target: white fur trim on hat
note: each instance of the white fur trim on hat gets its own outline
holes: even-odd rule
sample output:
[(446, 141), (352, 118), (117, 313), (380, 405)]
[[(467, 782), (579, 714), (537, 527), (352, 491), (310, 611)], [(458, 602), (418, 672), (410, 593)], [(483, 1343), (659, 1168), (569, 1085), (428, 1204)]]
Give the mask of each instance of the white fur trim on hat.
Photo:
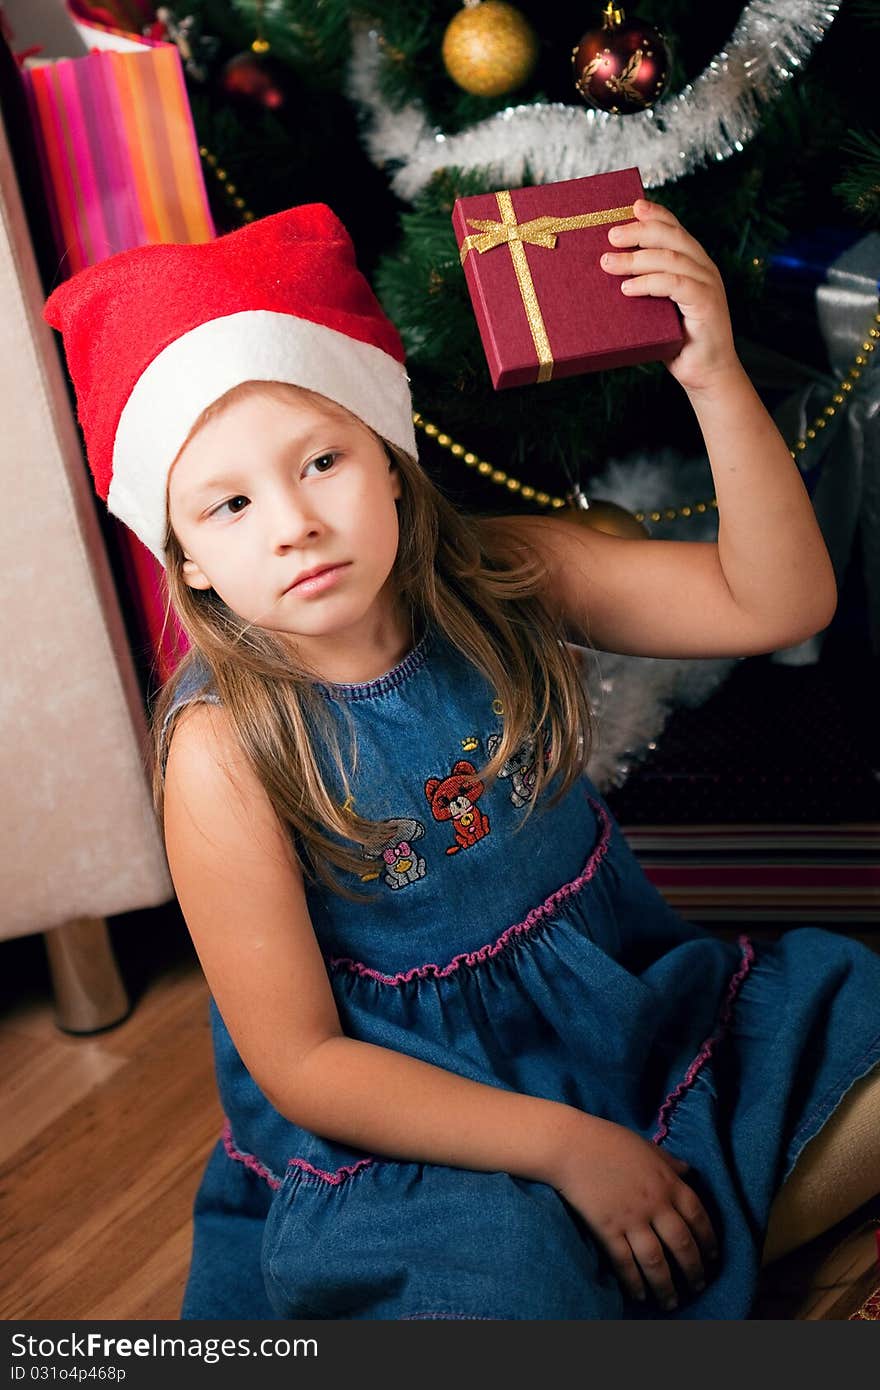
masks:
[(115, 437), (112, 478), (107, 499), (108, 510), (132, 529), (165, 566), (166, 488), (171, 465), (202, 411), (236, 385), (248, 380), (278, 380), (310, 389), (338, 403), (415, 461), (418, 457), (406, 367), (380, 348), (323, 325), (279, 311), (248, 310), (208, 321), (182, 335), (162, 351), (141, 374), (122, 411)]

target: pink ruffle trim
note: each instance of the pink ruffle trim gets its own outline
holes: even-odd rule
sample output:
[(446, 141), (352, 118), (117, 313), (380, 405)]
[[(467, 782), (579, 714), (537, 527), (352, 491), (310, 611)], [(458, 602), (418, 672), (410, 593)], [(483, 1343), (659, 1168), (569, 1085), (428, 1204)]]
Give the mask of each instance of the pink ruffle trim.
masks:
[(373, 1165), (375, 1160), (371, 1158), (362, 1159), (352, 1165), (342, 1167), (334, 1173), (320, 1170), (301, 1158), (290, 1158), (288, 1162), (288, 1167), (297, 1167), (304, 1172), (315, 1176), (327, 1183), (337, 1186), (343, 1182), (349, 1177), (364, 1168)]
[(754, 960), (754, 949), (748, 936), (742, 934), (737, 940), (743, 956), (741, 964), (730, 980), (725, 999), (715, 1030), (710, 1037), (705, 1040), (682, 1080), (667, 1097), (658, 1111), (658, 1127), (651, 1141), (659, 1144), (667, 1135), (669, 1118), (681, 1098), (693, 1083), (717, 1044), (727, 1031), (736, 998)]
[[(225, 1117), (222, 1133), (222, 1138), (226, 1152), (230, 1159), (242, 1163), (265, 1181), (274, 1191), (281, 1187), (281, 1180), (251, 1154), (241, 1151), (236, 1145), (232, 1135), (230, 1120)], [(337, 1186), (357, 1171), (373, 1164), (376, 1160), (369, 1158), (361, 1160), (354, 1164), (341, 1168), (334, 1173), (327, 1172), (315, 1167), (301, 1158), (290, 1158), (287, 1167), (297, 1167), (331, 1185)]]
[(226, 1152), (230, 1159), (240, 1162), (268, 1183), (271, 1188), (278, 1189), (281, 1185), (281, 1181), (253, 1156), (238, 1149), (233, 1139), (229, 1120), (226, 1118), (223, 1125), (222, 1138)]
[(393, 975), (385, 975), (361, 962), (348, 958), (330, 958), (330, 967), (341, 967), (384, 984), (397, 986), (416, 978), (447, 978), (464, 965), (474, 966), (500, 953), (514, 937), (533, 929), (547, 919), (565, 899), (581, 890), (594, 875), (608, 849), (611, 835), (611, 821), (603, 806), (587, 793), (588, 800), (596, 813), (602, 827), (600, 838), (579, 876), (559, 888), (539, 906), (531, 910), (524, 920), (508, 928), (494, 941), (474, 951), (459, 954), (443, 967), (433, 963), (427, 963)]

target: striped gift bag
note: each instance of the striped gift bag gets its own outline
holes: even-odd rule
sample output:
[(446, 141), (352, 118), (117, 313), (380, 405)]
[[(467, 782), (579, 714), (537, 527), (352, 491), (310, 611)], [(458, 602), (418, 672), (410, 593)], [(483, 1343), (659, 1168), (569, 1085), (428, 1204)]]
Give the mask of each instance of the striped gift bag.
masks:
[[(106, 27), (100, 33), (100, 46), (84, 56), (30, 67), (22, 73), (40, 155), (44, 185), (59, 256), (58, 280), (119, 251), (148, 243), (205, 241), (216, 235), (201, 174), (201, 166), (178, 50), (174, 45), (122, 36)], [(135, 615), (160, 684), (169, 677), (188, 644), (172, 613), (165, 619), (163, 570), (149, 550), (124, 526), (111, 517)], [(80, 33), (95, 35), (99, 32), (79, 24)]]

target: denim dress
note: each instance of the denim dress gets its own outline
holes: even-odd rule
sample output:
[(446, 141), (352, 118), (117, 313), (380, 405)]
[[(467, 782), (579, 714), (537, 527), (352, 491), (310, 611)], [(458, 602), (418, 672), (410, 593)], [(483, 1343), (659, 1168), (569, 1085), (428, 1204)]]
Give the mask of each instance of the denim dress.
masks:
[[(196, 1195), (192, 1260), (181, 1317), (287, 1319), (743, 1319), (754, 1299), (770, 1205), (805, 1144), (821, 1129), (851, 1085), (880, 1061), (880, 958), (852, 939), (813, 926), (789, 930), (778, 940), (722, 940), (679, 916), (648, 881), (598, 789), (583, 775), (551, 810), (552, 782), (524, 823), (544, 740), (533, 736), (519, 748), (491, 788), (476, 777), (502, 733), (504, 710), (488, 680), (431, 624), (418, 643), (389, 673), (366, 683), (320, 684), (345, 751), (353, 719), (360, 759), (349, 780), (355, 808), (370, 819), (391, 821), (388, 835), (364, 849), (364, 871), (350, 880), (370, 901), (354, 904), (323, 886), (306, 885), (310, 913), (345, 1033), (486, 1084), (561, 1102), (625, 1126), (690, 1163), (685, 1179), (698, 1192), (718, 1236), (720, 1257), (703, 1293), (689, 1295), (672, 1256), (668, 1258), (681, 1300), (673, 1313), (628, 1297), (582, 1217), (553, 1186), (503, 1171), (478, 1171), (369, 1152), (307, 1130), (274, 1110), (244, 1066), (213, 998), (210, 1005), (216, 1076), (226, 1120)], [(196, 667), (171, 708), (216, 694)], [(341, 804), (343, 789), (318, 737), (315, 751)]]

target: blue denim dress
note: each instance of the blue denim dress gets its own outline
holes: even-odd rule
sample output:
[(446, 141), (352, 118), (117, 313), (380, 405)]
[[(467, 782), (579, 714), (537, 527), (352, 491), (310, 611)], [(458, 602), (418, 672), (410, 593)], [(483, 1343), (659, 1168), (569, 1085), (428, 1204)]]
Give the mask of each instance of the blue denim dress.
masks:
[[(720, 1260), (702, 1295), (686, 1294), (672, 1314), (628, 1298), (582, 1218), (552, 1186), (514, 1175), (396, 1159), (328, 1139), (294, 1124), (275, 1110), (249, 1075), (213, 999), (210, 1006), (217, 1079), (226, 1120), (195, 1199), (193, 1255), (181, 1318), (472, 1319), (743, 1319), (750, 1314), (771, 1201), (805, 1145), (826, 1122), (850, 1086), (880, 1061), (880, 957), (847, 937), (811, 927), (790, 930), (778, 941), (722, 941), (674, 912), (643, 873), (602, 796), (586, 775), (550, 810), (550, 789), (525, 824), (522, 810), (532, 798), (538, 739), (525, 742), (490, 789), (475, 776), (501, 734), (504, 712), (489, 682), (431, 625), (403, 661), (373, 682), (321, 686), (345, 750), (353, 718), (360, 758), (350, 786), (360, 814), (393, 822), (388, 838), (367, 847), (358, 887), (371, 901), (356, 905), (322, 887), (308, 886), (309, 907), (345, 1033), (481, 1082), (565, 1103), (621, 1124), (688, 1161), (687, 1181), (698, 1191), (719, 1238)], [(174, 705), (217, 696), (196, 671)], [(342, 788), (318, 738), (318, 755), (341, 802)]]

